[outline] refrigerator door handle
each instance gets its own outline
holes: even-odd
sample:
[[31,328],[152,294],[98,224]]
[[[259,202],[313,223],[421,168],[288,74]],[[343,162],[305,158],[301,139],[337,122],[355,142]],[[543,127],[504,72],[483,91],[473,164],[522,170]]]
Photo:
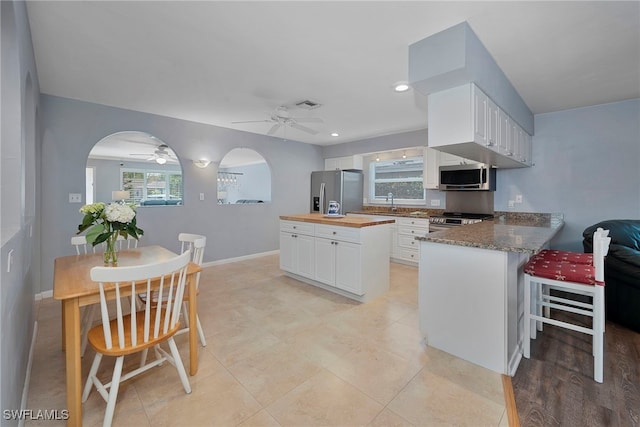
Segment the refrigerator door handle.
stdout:
[[319,208],[320,214],[324,214],[324,209],[325,189],[325,184],[323,181],[320,185],[320,191]]

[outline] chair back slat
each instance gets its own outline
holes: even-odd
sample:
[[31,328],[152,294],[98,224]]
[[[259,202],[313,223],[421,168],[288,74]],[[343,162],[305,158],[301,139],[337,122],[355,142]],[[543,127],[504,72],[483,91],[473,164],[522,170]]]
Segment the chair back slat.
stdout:
[[[107,349],[111,349],[114,345],[112,337],[114,333],[117,337],[117,344],[120,349],[138,345],[161,338],[175,328],[179,319],[186,280],[186,271],[192,253],[188,251],[183,254],[164,262],[130,267],[94,267],[91,271],[91,279],[99,283],[103,329]],[[147,298],[144,307],[138,314],[133,302],[130,309],[131,322],[123,322],[125,315],[122,304],[123,296],[135,295],[141,285],[150,295],[153,291],[159,295],[157,299]],[[116,310],[116,331],[111,331],[112,325],[109,316],[105,288],[107,284],[114,287]],[[142,337],[138,336],[138,315],[144,316]],[[158,283],[159,288],[152,291],[152,284]],[[129,326],[127,331],[125,324]]]
[[119,234],[116,240],[116,243],[118,250],[131,249],[137,248],[138,246],[138,239],[134,238],[135,237],[129,235],[126,237],[123,236]]

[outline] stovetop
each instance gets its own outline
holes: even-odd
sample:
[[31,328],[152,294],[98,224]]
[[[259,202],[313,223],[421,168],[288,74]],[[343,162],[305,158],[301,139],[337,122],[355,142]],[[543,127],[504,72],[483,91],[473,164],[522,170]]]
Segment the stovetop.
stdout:
[[469,213],[452,212],[445,212],[440,216],[434,216],[430,217],[429,221],[433,224],[450,225],[462,225],[471,224],[475,223],[480,222],[485,219],[493,218],[493,215],[489,214]]

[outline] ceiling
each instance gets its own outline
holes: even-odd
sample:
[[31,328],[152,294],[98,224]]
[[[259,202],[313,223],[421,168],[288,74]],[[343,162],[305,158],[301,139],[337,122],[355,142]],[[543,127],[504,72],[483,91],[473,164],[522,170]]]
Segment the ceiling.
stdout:
[[43,93],[267,135],[274,123],[268,122],[232,124],[236,121],[268,120],[277,107],[309,99],[322,105],[314,109],[289,108],[291,117],[320,117],[323,123],[303,123],[319,132],[314,135],[284,125],[274,136],[314,144],[329,145],[426,127],[426,97],[414,90],[395,94],[391,85],[408,78],[408,47],[412,43],[467,20],[534,114],[543,113],[640,97],[640,2],[555,1],[551,2],[438,2],[434,1],[390,2],[344,2],[140,1],[68,1],[27,1],[40,87]]

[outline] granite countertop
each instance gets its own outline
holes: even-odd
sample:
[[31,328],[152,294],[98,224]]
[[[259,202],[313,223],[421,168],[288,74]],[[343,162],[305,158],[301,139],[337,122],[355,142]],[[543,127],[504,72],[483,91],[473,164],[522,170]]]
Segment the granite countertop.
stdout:
[[428,218],[431,216],[441,215],[444,211],[441,209],[432,209],[399,207],[394,212],[390,208],[366,207],[363,210],[359,211],[348,212],[348,214],[352,214],[378,216],[408,217],[417,218]]
[[416,240],[502,251],[527,253],[534,254],[543,248],[557,233],[562,227],[564,223],[560,216],[552,215],[542,222],[539,217],[515,216],[511,217],[507,215],[498,217],[493,220],[486,220],[479,223],[456,227],[437,232],[431,233],[423,237],[416,237]]
[[279,216],[281,220],[297,221],[313,223],[358,228],[387,224],[392,224],[396,221],[392,219],[385,219],[374,217],[344,216],[332,218],[316,213],[308,213],[306,214],[283,215]]

